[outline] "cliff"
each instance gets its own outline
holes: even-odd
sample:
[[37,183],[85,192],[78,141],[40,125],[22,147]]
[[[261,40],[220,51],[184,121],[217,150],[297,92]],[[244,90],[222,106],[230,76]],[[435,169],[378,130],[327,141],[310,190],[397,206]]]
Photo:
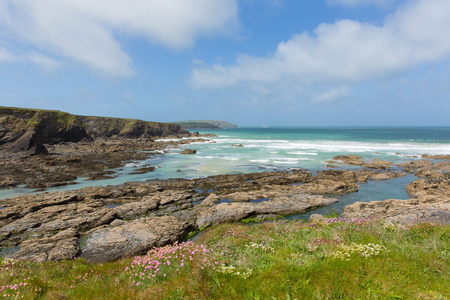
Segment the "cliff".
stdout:
[[74,115],[60,111],[4,107],[0,107],[0,152],[7,153],[47,154],[44,144],[55,144],[65,142],[78,142],[84,140],[94,140],[100,138],[106,138],[115,136],[127,138],[155,138],[171,136],[185,136],[190,134],[181,126],[176,124],[149,122],[140,120],[103,117],[83,116]]

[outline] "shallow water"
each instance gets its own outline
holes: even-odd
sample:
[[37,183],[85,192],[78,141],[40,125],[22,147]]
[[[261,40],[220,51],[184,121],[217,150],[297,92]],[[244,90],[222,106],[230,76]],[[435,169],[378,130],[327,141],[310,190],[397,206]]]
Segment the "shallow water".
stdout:
[[[357,154],[366,159],[382,159],[399,163],[416,159],[423,154],[450,154],[450,127],[292,127],[255,127],[251,128],[234,128],[212,131],[200,131],[200,133],[212,133],[219,136],[206,143],[194,143],[178,148],[171,148],[167,154],[161,154],[140,162],[129,163],[125,166],[116,170],[118,174],[117,178],[94,181],[88,181],[84,178],[78,178],[75,185],[51,188],[46,191],[56,191],[73,190],[89,186],[101,186],[122,184],[129,181],[143,181],[153,179],[184,178],[195,178],[221,174],[245,173],[302,168],[315,171],[326,169],[327,161],[338,155]],[[404,187],[415,178],[409,176],[382,182],[372,182],[362,185],[359,192],[345,196],[340,202],[382,200],[389,198],[407,199]],[[0,190],[0,199],[3,199],[34,192],[34,190],[22,188]],[[152,173],[130,175],[135,169],[145,165],[149,165],[157,167]],[[198,152],[193,155],[184,155],[178,154],[186,148],[194,149]],[[340,166],[340,168],[357,168],[353,166]],[[244,147],[232,147],[236,144],[242,144]]]
[[344,206],[357,202],[382,201],[388,199],[393,199],[406,200],[412,198],[408,196],[405,190],[406,185],[412,181],[416,180],[418,178],[413,174],[401,177],[385,181],[370,181],[363,184],[359,184],[360,188],[358,192],[335,196],[334,194],[332,197],[337,198],[339,201],[331,205],[314,209],[303,214],[287,217],[287,219],[295,220],[296,219],[301,219],[308,220],[311,214],[320,214],[324,215],[332,213],[342,214]]

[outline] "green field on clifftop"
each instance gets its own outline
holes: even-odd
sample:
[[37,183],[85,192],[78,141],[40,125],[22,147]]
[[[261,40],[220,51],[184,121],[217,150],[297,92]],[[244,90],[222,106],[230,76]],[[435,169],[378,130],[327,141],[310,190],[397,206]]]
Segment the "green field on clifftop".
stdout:
[[195,240],[153,249],[146,255],[100,264],[93,264],[82,260],[38,263],[5,259],[0,261],[0,296],[5,299],[76,299],[450,299],[450,226],[446,226],[423,223],[409,226],[366,220],[332,218],[322,223],[310,223],[283,221],[259,224],[236,223],[220,225],[201,232]]

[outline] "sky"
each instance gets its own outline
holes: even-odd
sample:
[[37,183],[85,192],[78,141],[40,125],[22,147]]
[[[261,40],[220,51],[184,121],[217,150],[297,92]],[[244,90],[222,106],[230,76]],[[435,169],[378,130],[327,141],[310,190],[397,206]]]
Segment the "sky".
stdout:
[[450,0],[131,0],[0,0],[0,106],[9,106],[60,110],[74,114],[130,118],[161,122],[185,120],[224,120],[242,126],[450,126]]

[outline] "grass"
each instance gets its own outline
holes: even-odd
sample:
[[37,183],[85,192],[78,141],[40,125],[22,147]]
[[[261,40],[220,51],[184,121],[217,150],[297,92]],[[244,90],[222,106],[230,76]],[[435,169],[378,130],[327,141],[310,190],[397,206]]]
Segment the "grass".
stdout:
[[81,259],[70,261],[35,263],[27,261],[7,260],[0,261],[0,298],[49,299],[450,299],[450,226],[436,225],[425,223],[409,226],[403,226],[368,220],[349,220],[331,217],[326,223],[309,223],[282,221],[250,225],[241,223],[225,224],[202,231],[195,240],[153,249],[146,255],[103,264],[93,264]]

